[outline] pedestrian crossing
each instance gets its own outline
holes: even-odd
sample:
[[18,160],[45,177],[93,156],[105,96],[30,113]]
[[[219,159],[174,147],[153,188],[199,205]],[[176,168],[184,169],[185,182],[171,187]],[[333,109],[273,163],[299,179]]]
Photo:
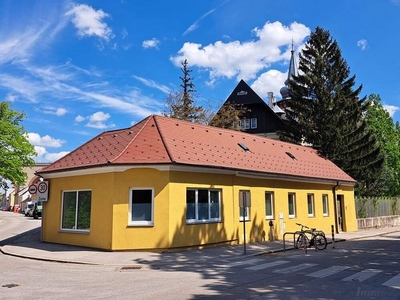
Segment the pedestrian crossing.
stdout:
[[[349,266],[336,265],[316,270],[315,269],[319,267],[317,263],[304,263],[293,265],[292,261],[283,260],[279,260],[267,262],[264,259],[255,258],[236,262],[221,266],[227,268],[240,267],[248,271],[257,271],[274,269],[271,272],[283,275],[297,272],[309,269],[312,270],[304,276],[320,279],[325,278],[341,273],[346,270],[352,270]],[[344,282],[358,282],[360,283],[370,279],[374,279],[374,276],[381,274],[384,270],[376,269],[364,269],[355,273],[340,280]],[[400,273],[382,283],[382,285],[393,288],[400,289]]]

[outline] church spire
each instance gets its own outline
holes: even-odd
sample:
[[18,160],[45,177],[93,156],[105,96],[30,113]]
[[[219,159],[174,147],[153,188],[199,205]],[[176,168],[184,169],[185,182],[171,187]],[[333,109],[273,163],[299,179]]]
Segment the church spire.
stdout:
[[285,86],[281,88],[280,92],[282,97],[282,100],[289,98],[290,98],[289,91],[289,80],[293,78],[296,74],[295,61],[294,52],[295,54],[294,47],[294,43],[292,38],[292,44],[291,57],[289,65],[288,76],[287,80],[284,81]]

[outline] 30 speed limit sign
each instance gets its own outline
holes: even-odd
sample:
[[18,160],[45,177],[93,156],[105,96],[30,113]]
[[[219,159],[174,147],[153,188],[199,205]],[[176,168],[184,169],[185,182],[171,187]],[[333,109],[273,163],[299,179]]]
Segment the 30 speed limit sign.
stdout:
[[37,184],[37,200],[40,201],[47,201],[48,199],[48,181],[42,181]]
[[41,193],[46,193],[48,188],[48,186],[47,182],[40,182],[38,185],[38,192]]

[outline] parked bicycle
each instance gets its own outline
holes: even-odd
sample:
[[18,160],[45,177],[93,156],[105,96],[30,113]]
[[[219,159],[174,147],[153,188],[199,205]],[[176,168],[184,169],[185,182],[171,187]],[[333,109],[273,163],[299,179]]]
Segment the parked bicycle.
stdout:
[[296,248],[302,249],[303,248],[308,249],[306,248],[316,247],[316,249],[321,250],[322,250],[326,249],[327,245],[327,240],[323,231],[319,230],[315,228],[311,228],[302,224],[298,223],[295,224],[302,227],[301,228],[296,244]]

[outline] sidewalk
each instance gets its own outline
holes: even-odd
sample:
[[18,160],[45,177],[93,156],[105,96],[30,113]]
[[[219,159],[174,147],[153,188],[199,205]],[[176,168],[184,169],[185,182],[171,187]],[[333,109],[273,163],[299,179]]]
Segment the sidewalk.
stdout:
[[[40,242],[40,227],[30,235],[20,239],[12,244],[3,246],[0,250],[3,254],[32,259],[68,263],[99,265],[134,267],[143,267],[147,264],[160,264],[175,262],[197,262],[212,260],[219,263],[230,262],[241,259],[245,256],[252,256],[269,253],[280,252],[284,250],[282,240],[271,242],[259,242],[246,244],[246,254],[244,254],[244,245],[222,246],[203,249],[174,252],[157,253],[128,251],[120,252],[110,252],[80,247]],[[357,232],[348,232],[335,234],[335,243],[340,242],[388,234],[396,232],[400,232],[400,227],[387,227],[377,229],[361,230]],[[293,250],[293,241],[289,239],[285,244],[286,250]],[[327,235],[328,243],[332,243],[332,236]],[[328,249],[333,246],[328,244]]]

